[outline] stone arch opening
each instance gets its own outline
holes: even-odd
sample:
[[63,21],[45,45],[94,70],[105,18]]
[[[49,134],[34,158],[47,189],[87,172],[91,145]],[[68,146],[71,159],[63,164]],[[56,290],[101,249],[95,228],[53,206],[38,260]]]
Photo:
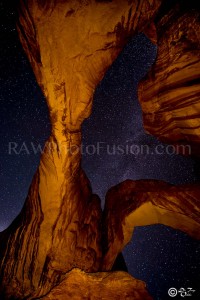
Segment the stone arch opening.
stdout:
[[93,188],[93,192],[99,195],[104,203],[105,194],[110,187],[128,179],[136,180],[141,179],[152,179],[163,180],[175,184],[181,184],[195,181],[194,166],[194,160],[190,157],[186,157],[172,153],[169,145],[159,142],[157,138],[145,132],[143,124],[141,107],[137,95],[138,83],[146,74],[156,59],[156,48],[144,34],[139,34],[131,40],[107,72],[105,76],[95,91],[92,114],[89,118],[84,121],[82,128],[84,150],[82,158],[82,166],[91,182]]
[[[109,188],[125,180],[151,179],[162,180],[176,185],[197,181],[194,171],[195,162],[193,158],[167,152],[168,145],[160,142],[157,138],[145,132],[143,125],[141,108],[137,95],[138,84],[148,71],[156,58],[156,48],[144,34],[139,34],[130,41],[108,71],[96,90],[94,97],[93,110],[89,119],[85,120],[82,129],[84,146],[93,145],[97,147],[98,142],[102,143],[100,153],[88,154],[84,152],[82,166],[91,182],[93,192],[98,194],[101,198],[103,208],[105,195]],[[123,250],[123,256],[129,272],[135,277],[145,281],[151,294],[155,297],[164,297],[174,280],[181,285],[181,279],[186,286],[189,279],[195,284],[198,272],[200,268],[200,262],[198,258],[200,250],[200,244],[182,232],[163,225],[150,225],[152,226],[136,227],[130,242]],[[120,145],[130,147],[133,143],[137,148],[142,150],[141,146],[148,146],[149,152],[124,155],[113,151],[113,147]],[[125,269],[123,262],[120,258],[114,268],[119,269]],[[190,250],[195,261],[184,262]],[[156,147],[163,147],[163,154],[156,153]],[[159,263],[156,267],[152,257],[158,259]],[[159,279],[160,284],[159,289],[156,283]],[[105,147],[109,145],[109,152]],[[187,270],[190,264],[190,271]]]

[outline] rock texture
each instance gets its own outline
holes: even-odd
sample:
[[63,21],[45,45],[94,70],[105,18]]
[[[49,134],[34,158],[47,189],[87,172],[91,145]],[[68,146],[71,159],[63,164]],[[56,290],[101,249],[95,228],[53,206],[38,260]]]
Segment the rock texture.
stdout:
[[137,181],[127,180],[115,186],[108,191],[106,198],[104,221],[105,227],[105,236],[104,240],[107,247],[103,263],[103,270],[110,270],[117,256],[131,239],[135,227],[156,224],[163,224],[185,232],[195,239],[200,239],[200,184],[193,184],[178,186],[174,186],[161,181],[147,180],[139,180]]
[[[163,141],[177,146],[177,152],[185,154],[193,154],[200,155],[199,149],[200,143],[200,69],[200,11],[193,0],[189,1],[174,1],[172,9],[167,12],[163,17],[161,13],[155,20],[157,32],[150,30],[146,33],[155,43],[157,38],[158,53],[156,61],[151,70],[139,86],[139,97],[143,112],[144,128],[150,133],[156,136]],[[189,147],[180,147],[180,145],[186,145],[191,145],[191,151]]]
[[53,288],[51,292],[47,295],[41,298],[43,300],[66,300],[70,299],[79,300],[98,300],[107,299],[105,300],[114,299],[119,299],[126,300],[124,299],[140,300],[138,299],[147,300],[151,300],[152,298],[148,293],[146,289],[145,284],[141,281],[135,279],[128,274],[124,272],[113,272],[89,273],[89,274],[79,270],[80,269],[75,269],[68,273],[62,282],[57,286]]
[[37,80],[47,100],[52,128],[52,133],[47,143],[38,168],[30,188],[23,210],[10,227],[0,235],[0,293],[3,298],[32,299],[44,295],[60,282],[66,272],[76,267],[88,272],[95,272],[100,269],[102,257],[101,240],[101,213],[100,202],[97,196],[92,195],[89,182],[81,168],[81,155],[79,150],[81,143],[81,125],[83,121],[91,112],[93,95],[95,88],[109,67],[132,35],[146,26],[154,16],[160,5],[159,0],[127,1],[116,0],[112,2],[108,1],[56,0],[49,1],[41,0],[20,0],[18,29],[21,42],[33,69]]
[[36,76],[37,80],[43,91],[48,103],[52,125],[52,133],[57,139],[66,138],[66,133],[79,131],[83,120],[90,115],[92,106],[92,99],[95,88],[129,39],[133,35],[147,27],[149,23],[154,17],[159,8],[161,0],[123,1],[119,0],[111,1],[94,1],[96,0],[84,1],[80,0],[70,1],[57,0],[47,1],[21,0],[20,15],[18,26],[20,38],[23,46],[28,56]]
[[[148,80],[143,82],[140,92],[140,97],[144,113],[145,126],[154,134],[171,141],[177,141],[182,133],[186,139],[198,142],[198,107],[197,97],[198,87],[196,83],[198,70],[197,53],[191,54],[189,42],[193,43],[193,48],[199,46],[198,39],[195,34],[199,30],[196,12],[179,13],[176,9],[177,18],[169,14],[154,25],[153,21],[159,9],[161,0],[117,0],[113,1],[87,0],[20,0],[18,29],[21,42],[33,69],[37,80],[47,100],[52,128],[51,136],[47,142],[37,171],[34,177],[25,203],[21,212],[8,229],[0,234],[0,299],[38,299],[48,294],[45,299],[63,299],[68,294],[70,299],[99,299],[122,298],[127,292],[127,299],[149,299],[143,284],[124,273],[107,273],[87,274],[77,270],[70,272],[73,268],[79,268],[86,272],[96,272],[102,270],[110,270],[117,255],[130,239],[134,226],[158,223],[158,222],[183,230],[194,237],[199,237],[199,204],[198,197],[200,188],[193,186],[176,188],[160,183],[132,183],[124,188],[124,183],[109,193],[106,204],[104,229],[102,230],[102,213],[98,196],[92,194],[90,184],[81,167],[81,123],[91,114],[93,93],[106,71],[131,37],[138,32],[143,31],[156,43],[157,39],[156,28],[162,25],[164,29],[158,32],[158,45],[159,49],[158,60]],[[88,287],[92,296],[84,296]],[[176,96],[171,91],[175,86]],[[154,120],[162,122],[159,126]],[[102,237],[103,230],[107,235]],[[170,49],[167,42],[171,43]]]

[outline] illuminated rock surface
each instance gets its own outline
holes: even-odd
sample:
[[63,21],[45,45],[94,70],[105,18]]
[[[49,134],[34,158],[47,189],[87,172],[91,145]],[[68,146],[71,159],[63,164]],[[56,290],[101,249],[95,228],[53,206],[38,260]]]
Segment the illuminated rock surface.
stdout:
[[90,273],[88,274],[83,272],[78,269],[74,269],[68,273],[63,281],[57,286],[45,297],[41,298],[43,300],[62,300],[71,299],[78,300],[87,299],[91,300],[114,299],[133,299],[137,300],[141,299],[146,300],[150,300],[152,299],[146,291],[145,284],[141,281],[135,279],[128,274],[124,272],[112,272]]
[[[194,9],[190,8],[190,2],[194,5],[192,1],[182,1],[182,4],[178,5],[174,8],[166,15],[157,21],[156,25],[157,29],[157,37],[158,55],[155,63],[146,77],[140,84],[139,91],[139,97],[143,112],[143,120],[145,129],[150,133],[156,136],[161,140],[168,143],[176,145],[180,145],[188,144],[192,146],[192,153],[200,155],[199,147],[200,145],[200,97],[200,39],[200,12],[198,8]],[[151,39],[155,38],[155,34],[152,30],[146,33]],[[180,146],[176,149],[179,153],[188,154],[188,150],[184,152]]]
[[198,184],[175,186],[168,184],[162,181],[146,180],[139,180],[137,181],[127,180],[110,189],[106,196],[105,217],[105,228],[106,234],[105,238],[107,249],[103,264],[103,270],[110,270],[117,256],[123,249],[131,239],[135,227],[156,224],[163,224],[182,231],[185,232],[195,239],[200,239],[200,185]]
[[[108,238],[102,250],[102,215],[99,198],[92,194],[89,182],[81,168],[81,154],[77,150],[81,144],[81,125],[84,119],[90,115],[94,90],[129,38],[138,32],[143,30],[155,43],[156,39],[155,27],[152,22],[159,8],[160,0],[130,1],[60,1],[21,1],[18,27],[20,39],[34,71],[37,80],[47,100],[52,128],[52,133],[47,143],[37,171],[34,177],[24,206],[21,212],[8,229],[0,234],[0,291],[2,299],[8,299],[13,296],[19,299],[31,299],[43,296],[52,290],[52,294],[62,300],[66,282],[77,280],[77,292],[84,293],[87,286],[79,286],[82,281],[87,282],[91,288],[91,297],[86,299],[101,299],[92,295],[99,289],[109,299],[114,297],[114,292],[119,293],[118,286],[133,299],[149,299],[145,291],[143,283],[132,278],[124,273],[110,273],[105,279],[105,274],[87,275],[80,271],[72,271],[69,275],[65,274],[75,268],[79,268],[86,272],[96,272],[103,269],[110,270],[116,256],[130,239],[135,222],[135,215],[139,211],[141,225],[152,224],[155,220],[185,231],[193,236],[198,237],[199,224],[196,212],[199,208],[198,199],[199,190],[192,186],[187,194],[180,188],[182,197],[174,197],[167,191],[164,205],[161,198],[155,197],[155,192],[143,193],[142,201],[146,202],[143,215],[143,206],[135,210],[135,198],[129,199],[134,203],[123,204],[120,200],[117,206],[109,199],[106,205],[106,219]],[[155,115],[155,107],[160,99],[148,85],[149,81],[144,84],[140,97],[144,113]],[[184,88],[177,100],[187,103],[187,112],[198,106],[195,95],[192,102],[185,100],[185,93],[191,98],[190,88]],[[155,128],[152,134],[163,135],[162,127],[156,128],[152,121],[147,122],[145,117],[145,126]],[[159,193],[160,183],[151,187]],[[163,124],[163,128],[167,126],[164,117],[159,119]],[[69,299],[84,299],[73,296],[75,286]],[[165,82],[161,75],[161,85],[166,88]],[[173,97],[169,94],[169,98],[174,108]],[[105,249],[109,250],[103,259]],[[171,209],[168,217],[165,212]],[[160,206],[164,206],[162,215]],[[191,212],[195,214],[191,221]],[[171,133],[174,141],[173,127]],[[128,186],[125,194],[130,192]],[[116,216],[119,223],[116,227]],[[193,80],[193,75],[187,75]],[[167,190],[173,192],[173,187]],[[183,64],[182,69],[188,68]],[[162,67],[159,55],[158,60]],[[57,285],[64,279],[60,286]],[[155,211],[160,213],[158,217]],[[96,283],[93,287],[93,279]]]
[[84,119],[90,115],[92,106],[92,99],[95,88],[102,78],[109,67],[132,35],[145,26],[159,7],[160,1],[129,1],[116,1],[112,2],[102,1],[30,1],[20,1],[18,29],[21,42],[33,68],[37,80],[46,98],[49,110],[52,127],[52,133],[48,141],[38,169],[31,185],[29,193],[23,209],[21,213],[9,228],[0,235],[0,270],[1,280],[0,291],[7,299],[11,296],[30,299],[44,295],[55,285],[59,283],[66,272],[76,267],[88,272],[99,271],[102,257],[101,240],[101,214],[100,199],[92,194],[89,182],[81,168],[81,155],[77,150],[81,143],[81,125]]

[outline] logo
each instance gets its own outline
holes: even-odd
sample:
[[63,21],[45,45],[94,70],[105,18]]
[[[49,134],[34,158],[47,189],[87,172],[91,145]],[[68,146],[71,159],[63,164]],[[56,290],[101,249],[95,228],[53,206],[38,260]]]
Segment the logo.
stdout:
[[171,287],[168,291],[168,295],[171,297],[175,297],[179,294],[181,297],[192,296],[195,291],[194,289],[193,291],[193,289],[189,287],[185,289],[186,288],[182,288],[182,286],[178,291],[177,289],[172,287],[172,289]]
[[173,297],[177,296],[178,291],[177,290],[177,289],[172,287],[172,289],[171,287],[168,291],[168,295],[171,297]]

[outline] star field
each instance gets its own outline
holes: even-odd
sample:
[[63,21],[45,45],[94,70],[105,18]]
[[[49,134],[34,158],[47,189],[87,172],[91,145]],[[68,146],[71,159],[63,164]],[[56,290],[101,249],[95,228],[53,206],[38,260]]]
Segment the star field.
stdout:
[[[171,299],[167,294],[169,288],[174,287],[177,289],[191,287],[196,290],[193,297],[190,299],[199,299],[200,293],[199,287],[200,277],[200,261],[199,257],[200,251],[200,245],[199,241],[192,240],[190,237],[183,233],[175,230],[171,230],[170,228],[163,225],[155,225],[153,226],[139,227],[135,229],[131,243],[123,252],[126,259],[129,272],[134,276],[143,280],[147,283],[147,287],[150,293],[158,300]],[[182,299],[182,297],[177,297],[178,299]]]
[[[126,179],[160,179],[175,184],[187,183],[199,180],[199,169],[197,161],[190,157],[184,157],[176,154],[170,155],[165,152],[161,155],[155,154],[156,145],[162,145],[165,150],[167,145],[162,144],[154,137],[145,133],[142,123],[142,113],[137,97],[137,86],[140,79],[146,74],[156,57],[156,48],[144,35],[140,34],[132,40],[107,73],[103,80],[96,89],[92,115],[82,126],[84,145],[96,145],[99,141],[105,144],[99,155],[83,155],[82,165],[90,180],[94,192],[101,197],[103,206],[106,192],[110,187]],[[0,231],[6,228],[19,213],[26,197],[31,180],[39,163],[40,153],[34,154],[31,144],[43,146],[50,133],[50,126],[47,107],[43,96],[38,86],[28,61],[19,42],[15,26],[16,12],[9,7],[9,1],[6,6],[1,0],[0,5],[1,16],[0,33],[0,98],[1,108],[0,112],[1,124],[0,136],[1,140],[0,147],[1,154],[0,181],[1,185],[0,208]],[[148,289],[155,299],[162,300],[168,299],[167,290],[173,286],[177,288],[190,286],[198,289],[200,270],[200,243],[191,239],[185,234],[160,225],[136,228],[131,243],[124,249],[123,253],[130,273],[137,278],[144,280],[147,284]],[[150,149],[150,154],[144,153],[134,154],[107,154],[106,145],[110,145],[110,149],[115,145],[133,145],[148,145]],[[21,151],[19,155],[9,152],[9,142],[17,143],[18,147],[25,142],[30,152]]]
[[[142,113],[137,96],[137,88],[139,80],[145,75],[154,61],[156,56],[156,48],[142,33],[131,41],[125,48],[123,52],[114,63],[96,90],[92,114],[90,118],[83,123],[83,140],[84,144],[92,144],[97,145],[98,142],[104,143],[104,149],[101,150],[100,155],[88,155],[83,156],[83,166],[92,182],[93,190],[101,197],[103,202],[107,190],[112,186],[126,179],[160,179],[175,184],[179,184],[196,181],[196,176],[194,168],[195,163],[192,158],[174,154],[170,155],[166,152],[167,145],[161,143],[154,137],[146,133],[143,127],[142,118]],[[149,148],[149,152],[141,151],[135,155],[130,153],[122,155],[112,155],[114,145],[119,145],[128,146],[135,145],[140,147],[147,145]],[[163,154],[156,154],[156,148],[159,145],[163,150]],[[108,156],[106,145],[109,145],[109,154]]]

